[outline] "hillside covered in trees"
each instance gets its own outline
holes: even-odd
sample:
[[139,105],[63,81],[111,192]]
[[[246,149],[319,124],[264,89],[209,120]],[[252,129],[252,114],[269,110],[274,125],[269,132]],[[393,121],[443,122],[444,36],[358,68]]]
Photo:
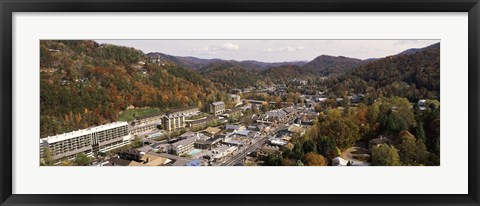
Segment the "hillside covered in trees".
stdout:
[[440,100],[440,45],[439,43],[420,49],[412,50],[384,58],[372,61],[363,66],[346,73],[329,78],[328,81],[324,82],[325,86],[332,88],[332,92],[341,97],[345,95],[349,92],[365,94],[370,104],[375,99],[382,96],[387,97],[392,97],[397,96],[406,98],[412,102],[416,102],[420,99],[435,99]]
[[138,107],[172,108],[186,106],[196,105],[203,109],[203,103],[226,99],[226,94],[221,92],[208,80],[186,68],[171,64],[163,66],[146,62],[146,57],[141,51],[125,47],[110,45],[100,45],[93,41],[41,41],[40,49],[41,101],[41,132],[40,136],[44,137],[91,126],[117,121],[119,113],[131,105]]
[[[351,93],[365,93],[364,103],[370,105],[378,97],[403,97],[413,102],[423,99],[440,99],[439,43],[425,48],[408,50],[397,55],[379,59],[362,60],[344,57],[320,56],[309,62],[291,62],[269,63],[254,61],[238,61],[214,59],[203,59],[192,57],[178,57],[160,53],[152,53],[146,54],[133,48],[105,44],[101,45],[93,41],[72,41],[40,41],[41,107],[41,137],[75,130],[118,120],[119,114],[129,106],[140,107],[151,107],[164,109],[195,105],[203,108],[210,102],[223,100],[228,101],[226,92],[233,88],[241,88],[289,83],[293,78],[308,80],[322,88],[329,88],[329,95],[343,97]],[[151,62],[152,57],[162,59],[162,64]]]

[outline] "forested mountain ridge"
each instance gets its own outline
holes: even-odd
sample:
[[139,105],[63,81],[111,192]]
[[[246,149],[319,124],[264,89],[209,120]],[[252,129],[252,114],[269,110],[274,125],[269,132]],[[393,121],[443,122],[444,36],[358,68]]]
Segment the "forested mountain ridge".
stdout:
[[254,61],[244,61],[240,62],[236,61],[219,61],[213,62],[197,70],[199,72],[214,82],[218,82],[224,88],[240,88],[248,86],[253,86],[262,85],[267,82],[272,83],[288,83],[292,78],[308,79],[336,74],[341,74],[361,66],[367,63],[361,60],[352,58],[322,55],[309,62],[304,62],[300,61],[294,62],[266,63]]
[[303,68],[309,70],[318,75],[327,76],[331,74],[337,74],[347,72],[360,67],[366,64],[366,62],[359,59],[351,58],[340,56],[336,57],[327,55],[320,55],[308,63],[303,66]]
[[207,67],[208,68],[210,64],[230,64],[235,65],[239,67],[244,67],[253,70],[265,70],[274,67],[285,65],[292,65],[301,66],[307,63],[307,61],[302,61],[280,62],[274,62],[272,63],[268,62],[264,62],[252,60],[237,61],[235,60],[224,60],[216,58],[212,59],[206,59],[188,56],[187,57],[179,56],[174,56],[162,53],[156,52],[146,54],[148,57],[159,58],[170,61],[179,65],[188,67],[192,69],[197,70]]
[[414,103],[420,99],[440,99],[440,45],[438,43],[412,52],[403,53],[371,61],[362,67],[355,69],[343,75],[330,79],[330,86],[339,90],[344,90],[344,88],[350,88],[355,93],[367,93],[370,91],[376,90],[374,99],[379,95],[391,97],[398,96],[407,98]]
[[110,45],[100,45],[93,41],[41,41],[40,48],[40,70],[41,80],[40,89],[41,137],[57,134],[91,126],[98,125],[118,120],[118,114],[129,106],[144,107],[172,108],[193,105],[204,107],[203,103],[226,99],[226,94],[221,92],[208,80],[186,68],[171,64],[166,67],[152,63],[148,63],[147,58],[141,51],[125,47]]

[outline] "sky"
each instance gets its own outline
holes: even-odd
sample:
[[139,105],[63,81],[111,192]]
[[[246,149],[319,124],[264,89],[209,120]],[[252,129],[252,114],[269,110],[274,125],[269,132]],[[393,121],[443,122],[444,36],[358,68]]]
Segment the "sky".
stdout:
[[158,52],[176,56],[190,56],[207,59],[217,58],[227,60],[254,60],[268,62],[303,61],[309,61],[320,55],[343,56],[361,59],[378,58],[396,54],[411,48],[421,48],[441,41],[439,40],[229,40],[224,40],[94,40],[97,42],[132,47],[141,50],[145,53],[154,52]]

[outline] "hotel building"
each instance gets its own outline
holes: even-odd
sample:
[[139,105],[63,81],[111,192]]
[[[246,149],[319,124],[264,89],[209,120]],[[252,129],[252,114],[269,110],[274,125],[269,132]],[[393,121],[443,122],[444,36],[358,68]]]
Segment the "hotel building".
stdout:
[[49,148],[53,160],[57,160],[62,158],[66,158],[70,159],[74,158],[77,154],[82,152],[88,155],[92,155],[96,152],[104,152],[129,144],[131,139],[131,136],[128,131],[128,122],[116,122],[99,126],[71,132],[47,137],[40,140],[41,155],[43,155],[43,148]]
[[162,121],[163,125],[163,129],[168,131],[172,131],[181,128],[185,128],[185,116],[177,114],[171,115],[173,114],[169,114],[169,115],[164,116]]
[[217,115],[222,114],[225,110],[225,103],[222,101],[217,101],[219,102],[214,102],[210,104],[210,112],[215,115]]

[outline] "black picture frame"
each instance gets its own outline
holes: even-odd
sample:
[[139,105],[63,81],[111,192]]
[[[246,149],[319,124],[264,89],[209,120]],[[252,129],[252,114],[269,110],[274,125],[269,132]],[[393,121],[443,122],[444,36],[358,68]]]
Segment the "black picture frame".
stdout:
[[[0,0],[2,27],[0,42],[1,51],[0,60],[2,67],[0,74],[0,100],[1,104],[0,109],[1,122],[0,127],[0,172],[0,185],[1,205],[224,205],[228,204],[241,205],[369,205],[375,204],[388,205],[479,205],[479,131],[478,114],[479,86],[479,14],[480,8],[478,0],[362,0],[339,0],[335,1],[327,0],[257,0],[253,1],[232,0],[228,1],[216,0],[86,0]],[[169,195],[165,194],[153,195],[100,195],[96,194],[80,195],[52,195],[12,194],[12,69],[12,12],[468,12],[468,70],[469,74],[468,103],[468,160],[469,164],[468,171],[468,194],[462,195],[374,195],[250,195]]]

